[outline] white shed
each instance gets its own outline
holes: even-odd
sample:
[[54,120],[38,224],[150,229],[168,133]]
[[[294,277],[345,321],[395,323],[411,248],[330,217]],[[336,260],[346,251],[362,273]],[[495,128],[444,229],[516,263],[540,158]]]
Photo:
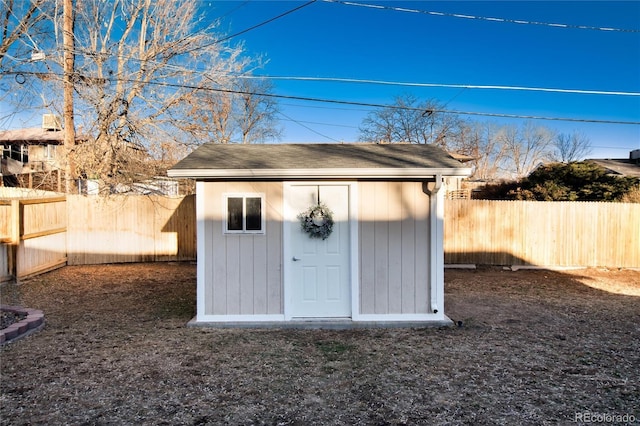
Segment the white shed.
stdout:
[[395,144],[274,144],[246,145],[204,144],[169,170],[169,176],[196,179],[197,241],[197,314],[191,325],[348,327],[378,325],[421,325],[450,322],[444,313],[443,214],[446,177],[468,177],[470,171],[444,151],[431,145]]

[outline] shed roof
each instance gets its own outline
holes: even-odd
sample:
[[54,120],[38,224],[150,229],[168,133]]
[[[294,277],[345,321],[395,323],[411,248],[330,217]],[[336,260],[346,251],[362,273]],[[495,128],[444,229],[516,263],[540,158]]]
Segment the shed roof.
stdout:
[[341,144],[222,144],[208,143],[203,145],[174,166],[168,173],[170,177],[186,177],[198,179],[284,179],[381,178],[403,178],[422,179],[437,175],[448,176],[467,176],[471,171],[440,148],[431,145],[405,144],[377,144],[363,143]]

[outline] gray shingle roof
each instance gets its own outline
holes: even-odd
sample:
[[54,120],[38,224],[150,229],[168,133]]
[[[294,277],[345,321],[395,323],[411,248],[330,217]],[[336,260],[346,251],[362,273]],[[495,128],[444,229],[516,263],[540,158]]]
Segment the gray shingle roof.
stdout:
[[400,175],[415,173],[423,175],[433,175],[436,171],[444,175],[468,175],[468,169],[441,149],[431,145],[401,144],[375,144],[363,143],[341,144],[252,144],[248,145],[208,143],[200,147],[174,166],[169,172],[169,176],[222,178],[229,175],[246,178],[264,176],[265,173],[287,171],[286,176],[302,178],[309,172],[314,176],[336,177],[342,171],[342,177],[359,176],[363,170],[372,171],[376,174],[384,173],[393,174],[395,169]]

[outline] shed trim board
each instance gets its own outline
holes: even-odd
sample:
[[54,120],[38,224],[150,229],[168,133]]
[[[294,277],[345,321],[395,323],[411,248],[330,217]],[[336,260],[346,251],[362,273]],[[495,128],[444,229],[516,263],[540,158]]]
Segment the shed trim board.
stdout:
[[206,209],[204,193],[205,185],[205,181],[196,181],[196,232],[198,237],[196,239],[197,253],[200,253],[200,259],[197,259],[197,296],[196,317],[198,322],[211,321],[205,310],[206,272],[205,263],[203,258],[205,254],[209,254],[206,248],[205,228],[206,214]]
[[442,319],[444,315],[443,309],[444,303],[444,207],[446,187],[443,181],[442,176],[438,175],[435,180],[434,187],[431,191],[430,204],[430,266],[431,311]]
[[353,179],[366,179],[399,180],[405,179],[418,180],[433,178],[438,175],[452,177],[464,177],[470,174],[471,168],[447,168],[429,169],[425,174],[425,169],[332,169],[324,168],[322,169],[229,169],[224,170],[214,169],[186,169],[174,170],[170,173],[170,177],[183,178],[210,179],[249,179],[256,180],[265,179],[292,180],[325,179],[343,179],[348,176]]
[[[446,178],[467,176],[471,171],[434,146],[360,144],[222,145],[209,143],[204,145],[169,170],[169,176],[196,178],[197,251],[197,312],[193,324],[241,326],[279,324],[342,323],[365,324],[432,324],[450,322],[444,311],[444,277],[443,228]],[[224,234],[220,229],[223,218],[222,193],[264,193],[265,234]],[[309,206],[314,195],[326,197],[335,213],[334,233],[323,244],[299,231],[298,214]],[[336,264],[322,263],[333,255],[337,256]],[[298,251],[307,256],[308,262],[299,262]],[[332,294],[322,301],[319,289]]]

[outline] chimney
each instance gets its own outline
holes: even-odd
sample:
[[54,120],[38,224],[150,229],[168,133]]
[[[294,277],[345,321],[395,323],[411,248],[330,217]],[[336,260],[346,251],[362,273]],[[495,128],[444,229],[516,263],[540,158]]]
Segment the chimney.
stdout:
[[59,117],[53,114],[43,114],[42,121],[42,129],[46,131],[58,131],[62,130]]

